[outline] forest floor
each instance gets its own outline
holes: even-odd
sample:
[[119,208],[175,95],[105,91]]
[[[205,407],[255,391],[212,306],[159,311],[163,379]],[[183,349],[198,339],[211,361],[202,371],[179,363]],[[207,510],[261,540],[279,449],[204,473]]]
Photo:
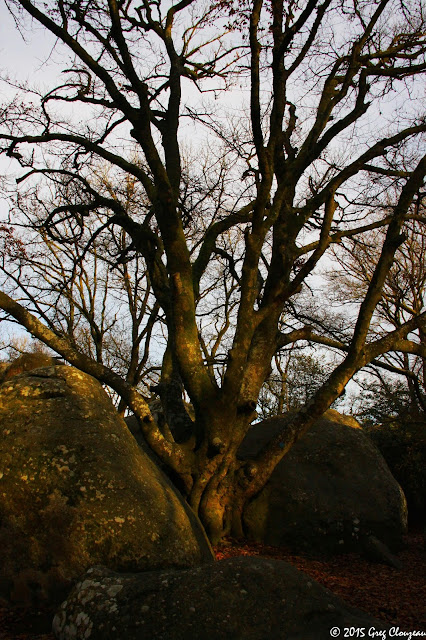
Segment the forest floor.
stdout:
[[[407,546],[398,556],[403,565],[401,570],[378,564],[372,563],[353,553],[321,559],[314,559],[304,555],[298,555],[286,549],[255,544],[240,544],[230,540],[224,545],[215,549],[217,560],[241,555],[252,556],[261,556],[285,560],[312,577],[351,605],[406,632],[413,631],[426,633],[426,554],[423,536],[419,533],[412,533],[406,537]],[[38,611],[11,609],[0,606],[0,640],[54,640],[54,636],[50,631],[53,612],[48,610]]]

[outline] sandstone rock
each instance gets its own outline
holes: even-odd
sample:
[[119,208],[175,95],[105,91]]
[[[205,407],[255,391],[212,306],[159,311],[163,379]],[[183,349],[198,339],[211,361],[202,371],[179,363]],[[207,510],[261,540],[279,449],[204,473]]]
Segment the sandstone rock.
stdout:
[[[151,456],[155,455],[152,451],[147,443],[145,438],[143,434],[138,420],[135,415],[131,415],[124,418],[124,421],[131,434],[132,434],[139,446],[147,453]],[[158,460],[157,456],[154,457]],[[157,461],[161,464],[159,460]]]
[[34,352],[36,353],[25,353],[10,362],[0,364],[0,383],[1,383],[17,375],[33,370],[37,368],[53,366],[59,364],[63,364],[58,358],[50,356],[44,353]]
[[345,414],[341,414],[341,413],[334,409],[329,409],[324,413],[323,417],[334,422],[348,426],[357,429],[362,429],[360,424],[353,416]]
[[[372,535],[382,541],[394,552],[400,548],[406,528],[407,515],[404,494],[390,472],[381,454],[356,423],[353,428],[346,418],[336,421],[336,411],[328,413],[298,442],[279,464],[264,489],[246,509],[244,523],[249,537],[273,545],[288,544],[292,547],[327,552],[362,550],[365,539]],[[286,424],[287,417],[283,416],[256,423],[249,432],[239,452],[243,458],[253,456]]]
[[167,567],[186,567],[214,559],[200,522],[181,499],[165,476],[139,448],[99,383],[89,376],[69,366],[53,366],[15,377],[1,385],[0,393],[0,595],[14,601],[24,603],[50,601],[60,602],[79,575],[91,566],[102,563],[112,569],[137,571]]
[[174,570],[133,574],[118,574],[100,567],[93,568],[85,574],[59,610],[53,621],[53,629],[58,640],[69,640],[89,638],[93,640],[140,640],[144,638],[155,640],[309,640],[329,638],[332,627],[343,627],[387,629],[387,625],[345,604],[332,593],[286,562],[262,558],[238,557],[191,569],[178,571]]

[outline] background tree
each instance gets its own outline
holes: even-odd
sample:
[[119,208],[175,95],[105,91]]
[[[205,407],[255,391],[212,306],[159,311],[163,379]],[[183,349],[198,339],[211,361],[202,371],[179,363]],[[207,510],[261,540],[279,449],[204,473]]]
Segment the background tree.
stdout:
[[[412,332],[425,324],[422,311],[380,337],[370,329],[398,248],[404,244],[403,225],[419,211],[426,168],[420,147],[426,124],[418,97],[418,78],[425,70],[425,21],[421,3],[384,0],[374,3],[308,0],[304,5],[279,0],[204,4],[191,0],[176,3],[67,0],[50,1],[8,0],[6,4],[21,26],[27,16],[46,27],[70,55],[64,82],[46,93],[39,92],[39,108],[19,94],[1,111],[1,150],[20,164],[19,187],[44,203],[47,182],[58,199],[45,215],[44,230],[58,243],[70,242],[62,233],[64,222],[71,225],[70,237],[81,239],[90,218],[93,241],[108,231],[116,238],[123,230],[130,239],[128,249],[143,257],[153,292],[168,330],[158,389],[171,430],[162,434],[138,389],[111,368],[82,352],[66,335],[4,293],[0,293],[0,307],[55,351],[115,390],[139,418],[148,443],[179,479],[188,501],[201,518],[213,541],[230,532],[242,535],[241,516],[245,505],[264,485],[279,460],[338,397],[355,373],[390,350],[424,356],[424,346]],[[340,360],[319,389],[253,462],[237,459],[237,450],[255,416],[258,395],[271,370],[271,360],[287,345],[303,342],[324,344],[341,352]],[[293,312],[333,245],[380,228],[385,230],[366,292],[349,321],[344,340],[338,340]],[[120,188],[113,195],[91,175],[107,162],[119,186],[130,176],[149,205],[131,211]],[[198,169],[182,160],[182,129],[184,121],[208,145],[209,159]],[[240,88],[241,110],[227,120],[221,105],[233,83]],[[225,319],[214,326],[219,342],[208,333],[215,321],[200,320],[225,308]],[[186,414],[182,388],[194,405],[195,421]],[[81,107],[80,117],[66,119],[66,106]],[[382,195],[391,187],[396,198],[390,208]],[[65,182],[68,197],[59,197]]]
[[[261,389],[258,401],[258,416],[263,419],[287,412],[299,409],[305,405],[325,381],[333,368],[332,362],[325,357],[329,354],[314,352],[306,346],[297,351],[290,349],[281,354],[276,354],[273,365],[273,371]],[[334,409],[344,398],[338,398],[333,404]]]
[[[153,327],[159,316],[159,306],[153,298],[143,258],[129,260],[126,254],[130,242],[124,231],[113,235],[109,231],[100,239],[93,238],[96,228],[104,222],[99,216],[83,225],[78,236],[74,235],[71,222],[65,219],[60,227],[59,240],[49,235],[42,224],[49,203],[41,201],[33,195],[19,201],[13,211],[13,224],[0,225],[0,271],[6,291],[12,290],[16,298],[58,335],[66,336],[72,346],[90,358],[113,369],[134,386],[142,385],[142,391],[149,398],[149,385],[158,382],[159,367],[151,362],[150,351]],[[121,400],[120,411],[124,411],[126,404]],[[60,242],[61,237],[68,238],[67,242]],[[111,185],[106,181],[107,187],[111,190]]]
[[[425,357],[404,352],[390,352],[378,358],[377,362],[356,379],[361,391],[354,399],[353,411],[379,448],[395,477],[401,485],[407,498],[409,517],[412,523],[424,522],[426,499],[426,487],[424,470],[426,459]],[[385,336],[390,327],[397,329],[425,308],[426,263],[425,254],[426,243],[424,211],[418,210],[419,216],[404,225],[405,242],[398,249],[383,290],[383,294],[376,310],[373,329],[378,338]],[[353,302],[360,299],[365,292],[378,258],[378,248],[382,239],[382,229],[366,234],[362,241],[349,242],[336,249],[336,258],[340,266],[330,276],[335,295],[341,305],[342,300]],[[421,344],[426,340],[422,326],[415,330],[417,342]]]
[[[384,337],[389,330],[397,330],[406,323],[422,313],[425,308],[426,284],[426,229],[423,208],[415,216],[403,226],[405,241],[396,252],[393,264],[384,285],[382,297],[377,306],[371,329],[379,339]],[[380,368],[375,374],[377,383],[382,387],[380,395],[383,400],[387,398],[388,405],[401,414],[408,412],[416,420],[424,420],[426,409],[425,383],[426,361],[422,355],[412,354],[404,351],[386,353],[379,357],[374,364]],[[329,276],[335,295],[340,305],[344,299],[349,303],[360,301],[367,289],[379,257],[379,248],[383,238],[383,230],[379,229],[369,233],[360,241],[351,241],[335,250],[335,256],[340,267],[335,269]],[[387,370],[405,378],[406,388],[394,379],[388,382],[389,377],[380,375],[380,371]],[[413,330],[418,344],[425,344],[424,326],[420,326]],[[371,404],[382,404],[380,400]]]

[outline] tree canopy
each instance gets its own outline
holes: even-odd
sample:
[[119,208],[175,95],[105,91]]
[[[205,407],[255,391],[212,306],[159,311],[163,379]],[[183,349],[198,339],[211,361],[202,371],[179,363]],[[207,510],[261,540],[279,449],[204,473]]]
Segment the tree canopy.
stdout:
[[[140,264],[144,275],[136,287],[135,300],[145,299],[144,311],[160,322],[166,343],[157,387],[167,424],[156,424],[134,372],[141,356],[137,350],[131,375],[93,350],[84,349],[68,326],[58,320],[59,307],[43,297],[40,281],[22,279],[25,255],[7,255],[0,308],[64,358],[111,387],[138,417],[147,442],[170,469],[213,540],[230,531],[240,535],[243,507],[264,485],[277,463],[336,399],[356,372],[392,351],[425,357],[423,306],[407,305],[397,324],[374,331],[393,276],[396,252],[424,233],[425,119],[421,97],[426,51],[424,7],[418,2],[343,0],[220,2],[141,0],[5,1],[21,29],[35,21],[54,35],[64,59],[63,82],[46,90],[20,88],[0,113],[0,151],[16,161],[17,182],[6,233],[13,245],[16,224],[24,225],[27,233],[56,246],[66,267],[59,277],[56,300],[70,300],[70,283],[100,256],[115,279],[124,265]],[[292,422],[253,460],[239,460],[237,450],[256,415],[257,400],[276,356],[293,344],[323,344],[341,354],[325,381],[299,409]],[[335,247],[367,247],[374,235],[375,246],[360,295],[340,324],[329,320],[329,300],[316,290],[317,277]],[[100,310],[78,309],[93,331]],[[137,327],[130,313],[134,347],[141,326],[149,327],[148,315]],[[193,404],[194,416],[187,415],[182,391]],[[125,273],[118,289],[125,296]]]

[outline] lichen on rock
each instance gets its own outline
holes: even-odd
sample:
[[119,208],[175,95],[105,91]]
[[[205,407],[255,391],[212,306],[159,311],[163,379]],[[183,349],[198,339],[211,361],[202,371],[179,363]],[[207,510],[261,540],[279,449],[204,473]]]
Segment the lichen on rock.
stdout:
[[103,564],[113,569],[137,571],[171,566],[185,567],[214,559],[209,544],[199,522],[161,471],[138,446],[99,383],[91,377],[67,366],[56,366],[29,372],[10,379],[0,387],[0,468],[2,475],[0,482],[0,596],[21,603],[60,601],[81,573],[94,564]]

